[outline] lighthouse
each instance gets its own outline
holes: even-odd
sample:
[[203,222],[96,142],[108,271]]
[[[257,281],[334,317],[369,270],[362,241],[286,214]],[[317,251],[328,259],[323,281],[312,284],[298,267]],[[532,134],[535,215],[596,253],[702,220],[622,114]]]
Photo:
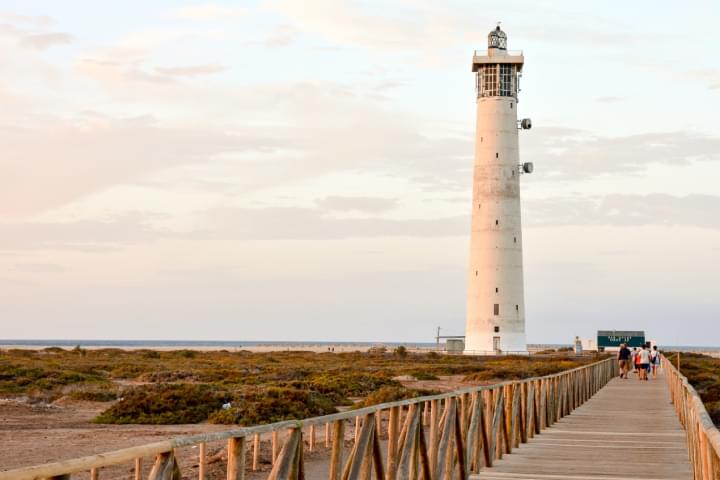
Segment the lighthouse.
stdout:
[[476,96],[477,106],[469,267],[465,349],[466,354],[527,354],[525,322],[520,191],[520,176],[533,171],[532,163],[520,163],[518,141],[518,131],[532,127],[530,119],[517,120],[519,81],[524,61],[523,53],[507,51],[507,37],[499,25],[488,34],[488,51],[476,51],[473,57],[472,70],[476,76]]

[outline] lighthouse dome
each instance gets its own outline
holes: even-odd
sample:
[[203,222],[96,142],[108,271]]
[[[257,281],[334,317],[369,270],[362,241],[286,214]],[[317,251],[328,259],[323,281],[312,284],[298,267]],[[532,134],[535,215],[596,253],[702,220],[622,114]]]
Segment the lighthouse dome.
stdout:
[[507,37],[506,33],[501,30],[499,25],[488,34],[488,48],[497,48],[502,50],[506,50],[507,46]]

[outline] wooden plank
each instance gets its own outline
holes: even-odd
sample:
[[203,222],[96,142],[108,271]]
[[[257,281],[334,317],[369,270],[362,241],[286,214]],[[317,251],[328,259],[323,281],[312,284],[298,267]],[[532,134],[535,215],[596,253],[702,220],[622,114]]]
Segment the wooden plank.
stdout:
[[149,475],[149,480],[180,480],[181,476],[173,450],[167,452],[163,452],[156,455],[154,464]]
[[453,399],[446,399],[447,404],[443,422],[438,450],[438,454],[435,474],[433,478],[436,480],[443,480],[446,476],[448,470],[452,470],[452,464],[453,452],[451,448],[454,437],[454,433],[456,412],[456,401]]
[[406,419],[407,427],[403,443],[400,447],[400,455],[397,473],[397,478],[403,479],[412,478],[411,471],[415,453],[415,448],[417,440],[418,426],[421,422],[420,415],[421,411],[417,407],[410,410]]
[[434,472],[437,461],[437,446],[439,441],[439,437],[438,433],[439,429],[439,400],[431,400],[430,426],[429,449],[429,459],[431,472]]
[[347,478],[352,479],[362,479],[361,472],[365,463],[369,450],[372,454],[372,442],[374,437],[375,415],[366,415],[363,419],[363,425],[356,439],[354,448],[349,459],[349,466]]
[[252,470],[257,472],[258,468],[260,447],[260,434],[256,433],[253,437],[253,447]]
[[288,437],[278,455],[268,478],[268,480],[283,480],[298,479],[302,470],[302,428],[296,428]]

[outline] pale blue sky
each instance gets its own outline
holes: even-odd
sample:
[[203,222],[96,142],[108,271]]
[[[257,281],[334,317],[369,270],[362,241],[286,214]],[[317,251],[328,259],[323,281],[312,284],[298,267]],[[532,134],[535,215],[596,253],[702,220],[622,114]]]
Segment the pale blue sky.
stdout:
[[521,159],[535,162],[537,172],[523,178],[528,341],[563,342],[607,328],[644,328],[661,343],[720,344],[718,285],[720,140],[715,117],[720,108],[719,5],[715,2],[426,1],[364,2],[267,0],[256,2],[4,2],[0,8],[0,236],[0,308],[1,337],[428,341],[439,324],[447,333],[463,333],[475,103],[470,62],[473,50],[485,48],[487,32],[501,20],[511,48],[524,50],[526,58],[518,113],[533,118],[534,129],[521,135]]

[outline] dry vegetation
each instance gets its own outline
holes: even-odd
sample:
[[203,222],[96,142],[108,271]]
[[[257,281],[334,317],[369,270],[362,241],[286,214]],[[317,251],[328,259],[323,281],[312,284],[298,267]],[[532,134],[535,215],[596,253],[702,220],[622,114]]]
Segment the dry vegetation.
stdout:
[[[681,353],[681,373],[687,377],[689,382],[696,389],[702,400],[715,425],[720,426],[720,359],[701,354],[689,353]],[[666,355],[674,364],[676,353],[667,353]]]
[[515,379],[558,372],[597,360],[591,357],[560,357],[546,358],[506,357],[502,358],[451,356],[434,354],[410,354],[402,348],[390,353],[380,349],[371,352],[336,353],[286,352],[261,353],[218,351],[213,352],[100,349],[96,350],[48,348],[40,351],[10,350],[0,352],[0,397],[26,398],[30,402],[52,402],[61,398],[107,402],[107,408],[94,420],[99,423],[128,423],[169,424],[209,422],[248,425],[333,413],[340,406],[369,405],[433,393],[433,390],[417,390],[404,387],[395,377],[407,376],[422,380],[432,380],[448,376],[463,376],[467,382],[477,384],[494,380]]

